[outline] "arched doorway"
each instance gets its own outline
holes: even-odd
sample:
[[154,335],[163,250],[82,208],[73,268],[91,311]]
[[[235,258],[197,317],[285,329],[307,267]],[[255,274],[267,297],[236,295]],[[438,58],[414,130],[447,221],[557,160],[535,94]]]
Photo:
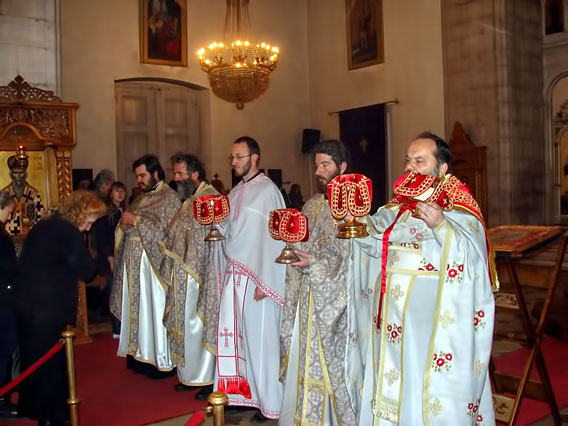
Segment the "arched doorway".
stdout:
[[117,178],[126,184],[128,189],[137,185],[131,167],[135,160],[146,154],[156,155],[165,171],[167,181],[171,180],[173,176],[169,159],[176,153],[181,152],[195,154],[202,159],[202,140],[203,94],[208,91],[201,87],[182,82],[159,79],[128,79],[115,82],[116,125],[117,149]]
[[551,112],[552,130],[551,140],[552,144],[554,185],[553,206],[554,223],[568,224],[568,74],[557,80],[551,90],[549,99]]

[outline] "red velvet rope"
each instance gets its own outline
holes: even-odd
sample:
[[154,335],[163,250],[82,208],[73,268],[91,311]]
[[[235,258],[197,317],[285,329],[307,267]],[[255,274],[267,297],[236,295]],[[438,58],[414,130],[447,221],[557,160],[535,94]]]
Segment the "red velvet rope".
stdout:
[[197,426],[202,423],[205,418],[205,417],[202,411],[198,411],[193,414],[193,415],[187,422],[184,426]]
[[15,379],[1,388],[0,389],[0,397],[10,391],[17,386],[24,380],[38,369],[42,365],[55,355],[58,351],[62,349],[64,345],[64,342],[60,340],[45,354],[35,362],[23,372]]

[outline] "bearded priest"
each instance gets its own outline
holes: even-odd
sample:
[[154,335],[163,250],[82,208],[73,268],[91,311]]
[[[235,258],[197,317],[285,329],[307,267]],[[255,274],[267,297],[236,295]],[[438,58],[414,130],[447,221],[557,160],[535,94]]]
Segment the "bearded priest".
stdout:
[[373,322],[368,352],[359,425],[456,425],[495,424],[491,387],[488,375],[488,367],[493,335],[494,309],[493,291],[498,285],[484,221],[477,204],[467,187],[454,176],[447,174],[452,154],[445,141],[432,133],[422,133],[408,148],[406,160],[406,174],[395,183],[393,199],[367,221],[372,235],[355,241],[374,258],[382,272],[374,293]]
[[219,266],[221,247],[221,241],[204,241],[210,227],[199,224],[194,215],[194,202],[201,197],[218,195],[217,191],[205,181],[206,176],[203,165],[195,155],[177,154],[171,158],[178,195],[183,201],[182,206],[171,222],[161,248],[165,256],[161,266],[161,274],[167,287],[164,321],[168,331],[171,357],[176,368],[180,383],[175,386],[177,391],[192,390],[199,386],[203,387],[196,397],[203,401],[213,390],[213,385],[215,366],[215,351],[217,339],[218,284],[221,280]]
[[[370,282],[374,282],[379,271],[375,266],[374,279],[367,278],[374,273],[368,269],[369,262],[365,260],[367,256],[354,246],[352,239],[336,239],[337,227],[327,196],[326,188],[336,177],[345,173],[350,165],[350,153],[346,145],[337,139],[318,142],[313,151],[315,175],[318,186],[318,193],[309,199],[302,210],[309,222],[309,240],[294,252],[302,259],[288,267],[285,300],[281,336],[281,378],[285,384],[280,424],[355,425],[361,401],[360,392],[363,380],[367,338],[372,298],[367,289]],[[369,200],[371,195],[367,192],[360,198]]]
[[258,143],[252,138],[246,136],[237,139],[233,144],[231,160],[235,175],[243,179],[229,194],[230,208],[230,217],[220,225],[225,237],[225,258],[226,266],[220,299],[217,357],[216,388],[228,394],[228,405],[255,408],[259,410],[255,415],[257,420],[275,419],[279,417],[282,398],[282,386],[278,379],[279,367],[279,348],[281,312],[284,299],[286,266],[274,262],[284,247],[284,243],[271,238],[268,228],[270,211],[286,207],[277,186],[259,170],[260,149]]
[[164,257],[158,243],[165,239],[167,227],[180,207],[181,203],[175,192],[163,181],[165,174],[157,158],[151,155],[146,155],[132,163],[138,186],[144,191],[122,215],[116,231],[114,270],[114,281],[111,297],[111,311],[121,322],[120,340],[118,351],[119,356],[130,356],[139,361],[153,365],[160,371],[170,371],[173,367],[170,355],[167,332],[163,322],[166,298],[166,287],[158,271]]

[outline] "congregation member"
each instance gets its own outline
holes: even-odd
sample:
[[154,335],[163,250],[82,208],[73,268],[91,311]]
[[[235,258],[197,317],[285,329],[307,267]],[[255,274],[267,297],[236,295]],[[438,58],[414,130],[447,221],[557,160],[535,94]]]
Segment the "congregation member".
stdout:
[[[119,356],[131,356],[136,360],[152,365],[161,371],[170,371],[173,367],[169,354],[169,346],[166,329],[163,323],[166,295],[165,289],[157,271],[164,257],[158,243],[166,238],[166,229],[181,205],[175,192],[164,181],[165,173],[157,158],[151,155],[145,155],[133,163],[133,169],[139,186],[143,192],[127,210],[122,213],[116,235],[114,266],[114,281],[111,298],[111,313],[121,321],[120,338],[118,352]],[[129,363],[134,369],[156,377],[161,377],[155,370],[146,368],[138,363]]]
[[102,169],[96,176],[92,184],[93,190],[102,202],[108,202],[112,185],[115,180],[114,173],[107,169]]
[[365,336],[370,320],[370,308],[368,299],[358,286],[362,284],[351,260],[354,255],[359,262],[359,254],[352,251],[352,240],[336,238],[337,229],[326,195],[326,188],[332,179],[348,170],[350,165],[350,154],[345,144],[337,140],[320,141],[313,150],[318,193],[307,201],[303,209],[309,223],[309,240],[301,245],[301,250],[294,250],[301,260],[292,264],[287,273],[286,294],[281,335],[281,353],[282,373],[286,372],[284,394],[280,424],[285,425],[297,424],[356,425],[360,399],[360,391],[364,372]]
[[225,237],[225,269],[220,302],[217,341],[217,366],[215,388],[228,394],[228,405],[260,409],[255,415],[256,420],[275,419],[279,417],[282,398],[282,386],[279,380],[279,344],[281,313],[284,296],[286,267],[274,261],[284,247],[284,243],[271,238],[268,227],[270,211],[286,207],[277,186],[259,170],[260,149],[258,144],[252,137],[239,137],[234,143],[230,158],[235,175],[242,178],[229,194],[230,206],[230,217],[220,225]]
[[[105,314],[109,311],[110,296],[112,292],[113,281],[115,232],[125,207],[126,189],[125,185],[121,182],[115,182],[111,184],[107,202],[108,210],[106,214],[98,221],[92,232],[94,241],[96,241],[97,263],[97,273],[105,277],[106,285],[104,291],[104,302]],[[114,338],[119,338],[120,330],[120,321],[111,314],[112,329]]]
[[[14,318],[13,301],[14,286],[17,278],[17,258],[15,246],[5,227],[6,223],[10,220],[15,206],[15,200],[9,192],[5,191],[0,191],[0,388],[10,382],[12,377],[13,356],[17,346],[17,342],[16,327]],[[11,404],[10,397],[10,393],[0,396],[0,417],[11,417],[17,414],[16,408]]]
[[[488,247],[486,231],[479,207],[466,186],[454,176],[447,174],[451,158],[449,146],[439,137],[430,133],[423,133],[409,145],[406,158],[406,174],[394,184],[395,198],[369,219],[371,236],[355,241],[381,264],[382,274],[374,293],[375,301],[373,312],[376,322],[372,328],[367,360],[359,425],[470,425],[495,423],[488,369],[492,340],[494,313],[493,289],[498,285]],[[429,176],[441,179],[435,188],[429,182]]]
[[217,191],[205,181],[206,176],[203,165],[195,155],[176,154],[171,159],[178,196],[183,200],[183,204],[169,225],[166,238],[162,247],[165,256],[161,266],[161,275],[167,287],[164,323],[168,331],[171,358],[176,368],[179,382],[174,388],[179,391],[196,389],[196,386],[204,386],[195,397],[204,401],[212,391],[215,369],[215,352],[217,337],[218,293],[219,271],[220,242],[208,242],[204,240],[210,228],[198,223],[194,216],[194,201],[203,196],[219,195]]
[[[106,207],[92,191],[79,190],[72,193],[63,204],[58,213],[40,221],[31,229],[24,242],[20,262],[20,272],[16,288],[16,315],[22,371],[38,360],[61,339],[61,333],[66,330],[67,325],[74,325],[76,321],[78,297],[78,280],[85,281],[95,274],[96,265],[84,241],[82,232],[88,231],[93,223],[106,212]],[[59,351],[19,386],[18,413],[37,420],[39,425],[63,425],[68,414],[67,398],[68,394],[68,384],[64,351]]]

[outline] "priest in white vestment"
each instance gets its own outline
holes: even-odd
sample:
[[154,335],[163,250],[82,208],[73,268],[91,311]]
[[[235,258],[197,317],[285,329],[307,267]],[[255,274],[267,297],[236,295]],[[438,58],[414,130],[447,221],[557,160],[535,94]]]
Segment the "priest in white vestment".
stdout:
[[[423,133],[408,148],[406,167],[408,173],[395,184],[395,198],[367,220],[373,235],[355,241],[380,262],[383,273],[374,293],[373,320],[368,351],[359,425],[495,425],[488,369],[492,340],[494,313],[493,291],[498,285],[483,220],[477,204],[466,187],[456,177],[446,174],[451,157],[448,145],[440,138],[430,133]],[[438,195],[426,198],[412,197],[423,190],[419,184],[423,175],[441,178],[435,189]]]
[[205,170],[199,159],[193,155],[177,154],[171,159],[178,195],[184,201],[180,209],[169,225],[166,238],[161,246],[165,256],[160,269],[160,273],[167,287],[164,323],[168,330],[171,357],[176,368],[179,381],[175,388],[178,391],[195,389],[196,386],[203,386],[202,390],[197,394],[197,398],[203,400],[213,391],[218,313],[218,284],[222,279],[219,268],[219,256],[221,252],[221,242],[204,241],[211,227],[199,224],[194,216],[194,200],[205,196],[218,195],[217,191],[205,181]]
[[168,225],[180,207],[181,203],[175,192],[163,181],[165,174],[156,157],[147,155],[134,162],[133,168],[139,186],[143,192],[123,214],[116,232],[114,274],[114,282],[111,297],[111,313],[121,320],[121,328],[118,355],[123,356],[131,355],[135,360],[154,365],[158,370],[167,371],[173,369],[166,328],[163,323],[166,298],[165,284],[157,272],[164,257],[158,243],[165,238]]
[[228,405],[259,408],[256,417],[275,419],[279,417],[282,398],[282,385],[279,381],[279,349],[281,314],[284,297],[286,266],[274,263],[284,246],[284,242],[271,239],[268,228],[270,210],[285,208],[282,196],[277,186],[266,176],[258,170],[260,150],[255,140],[249,137],[240,137],[233,145],[231,157],[234,173],[244,179],[229,193],[230,207],[230,218],[221,225],[225,238],[225,260],[226,264],[219,311],[219,326],[217,338],[217,354],[216,389],[228,393]]

